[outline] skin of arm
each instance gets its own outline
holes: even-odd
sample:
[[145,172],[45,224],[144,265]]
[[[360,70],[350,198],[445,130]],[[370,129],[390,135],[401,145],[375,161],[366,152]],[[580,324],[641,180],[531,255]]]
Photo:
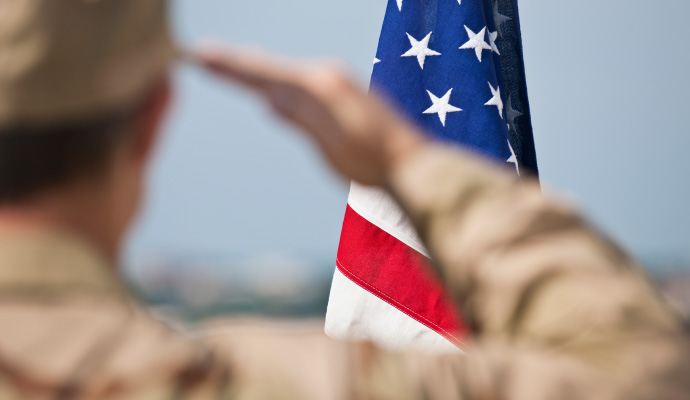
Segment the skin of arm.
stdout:
[[[381,186],[390,191],[411,218],[432,255],[437,272],[470,323],[474,342],[466,357],[393,354],[365,345],[345,346],[351,372],[348,387],[356,387],[354,398],[510,399],[568,398],[626,398],[634,387],[646,386],[652,394],[657,387],[675,387],[668,381],[652,380],[659,368],[689,370],[681,355],[689,348],[680,320],[651,286],[636,262],[596,231],[568,207],[544,198],[536,182],[519,182],[513,174],[462,150],[446,148],[432,143],[375,95],[367,95],[347,77],[342,68],[331,62],[303,62],[285,59],[254,50],[211,47],[196,52],[192,58],[220,77],[243,85],[263,98],[278,114],[301,129],[313,141],[332,167],[343,176],[367,185]],[[640,368],[642,357],[651,361]],[[324,363],[336,369],[337,361]]]

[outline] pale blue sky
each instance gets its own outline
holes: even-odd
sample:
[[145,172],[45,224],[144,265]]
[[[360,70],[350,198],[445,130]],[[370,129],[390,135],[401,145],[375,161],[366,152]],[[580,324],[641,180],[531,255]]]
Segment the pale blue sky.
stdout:
[[[638,0],[524,0],[520,2],[527,73],[537,149],[543,182],[582,206],[596,223],[639,256],[690,256],[690,182],[685,178],[690,170],[690,122],[687,98],[690,91],[690,32],[687,28],[690,4],[687,0],[644,1]],[[177,100],[152,170],[148,201],[126,250],[126,260],[130,265],[152,257],[258,257],[272,254],[334,261],[347,194],[347,184],[333,176],[307,142],[272,117],[255,99],[184,66],[176,72]],[[299,56],[324,56],[342,59],[365,86],[367,82],[385,8],[385,0],[263,0],[241,1],[220,0],[174,1],[175,28],[182,43],[194,43],[206,37],[216,37]]]

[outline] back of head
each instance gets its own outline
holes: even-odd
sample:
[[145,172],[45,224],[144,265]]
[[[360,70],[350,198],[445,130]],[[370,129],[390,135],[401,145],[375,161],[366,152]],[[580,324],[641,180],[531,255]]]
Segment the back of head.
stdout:
[[174,53],[167,18],[167,1],[161,0],[0,0],[0,203],[29,196],[45,187],[70,179],[76,174],[97,169],[122,134],[124,125],[130,120],[153,87],[164,77]]

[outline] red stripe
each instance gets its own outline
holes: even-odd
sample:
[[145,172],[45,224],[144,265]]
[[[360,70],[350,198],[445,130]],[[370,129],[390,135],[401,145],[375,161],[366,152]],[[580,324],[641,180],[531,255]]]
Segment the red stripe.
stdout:
[[467,329],[455,307],[431,268],[429,260],[424,256],[359,215],[348,205],[346,212],[337,259],[338,269],[346,276],[360,286],[441,335],[459,347],[462,338],[466,335]]

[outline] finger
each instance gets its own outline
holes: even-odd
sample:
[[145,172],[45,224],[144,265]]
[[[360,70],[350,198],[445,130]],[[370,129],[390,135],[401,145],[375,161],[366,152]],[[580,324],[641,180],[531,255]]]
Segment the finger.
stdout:
[[192,61],[223,77],[228,78],[252,89],[259,91],[276,112],[291,122],[307,130],[313,130],[313,126],[305,122],[303,116],[305,109],[314,110],[310,97],[304,89],[303,84],[305,80],[300,80],[300,75],[306,75],[307,66],[303,65],[296,67],[297,62],[285,59],[254,49],[231,48],[225,45],[214,43],[205,45],[191,53]]
[[216,43],[211,45],[207,44],[192,52],[192,57],[209,70],[223,77],[229,78],[241,84],[260,90],[266,90],[269,86],[286,84],[296,81],[298,68],[296,62],[255,49],[231,47]]

